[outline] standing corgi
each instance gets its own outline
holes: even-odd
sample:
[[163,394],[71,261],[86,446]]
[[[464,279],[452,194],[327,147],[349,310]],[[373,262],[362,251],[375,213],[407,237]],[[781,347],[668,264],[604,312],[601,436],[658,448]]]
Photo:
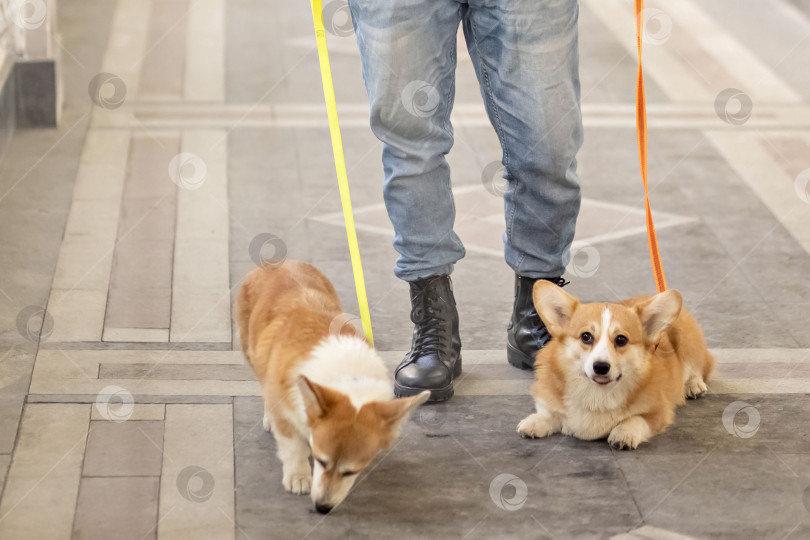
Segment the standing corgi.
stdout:
[[[287,491],[298,494],[310,493],[317,511],[325,514],[345,498],[360,472],[368,466],[377,455],[398,437],[410,411],[428,399],[429,391],[405,399],[393,400],[393,385],[379,355],[353,327],[347,324],[334,288],[325,276],[309,264],[287,260],[278,268],[263,267],[253,270],[246,278],[239,295],[237,309],[243,353],[252,366],[263,389],[264,401],[263,427],[274,432],[283,469],[283,486]],[[310,454],[314,459],[314,475],[309,460]]]
[[532,391],[537,412],[522,420],[516,430],[525,437],[541,437],[560,432],[586,440],[605,438],[615,449],[632,449],[664,430],[673,422],[675,407],[689,398],[697,398],[707,390],[705,382],[713,369],[714,359],[706,347],[704,337],[696,321],[682,306],[682,297],[678,291],[670,290],[654,296],[640,296],[617,304],[605,303],[580,304],[578,300],[548,280],[537,280],[533,290],[533,302],[552,336],[551,342],[537,354],[535,363],[536,379]]

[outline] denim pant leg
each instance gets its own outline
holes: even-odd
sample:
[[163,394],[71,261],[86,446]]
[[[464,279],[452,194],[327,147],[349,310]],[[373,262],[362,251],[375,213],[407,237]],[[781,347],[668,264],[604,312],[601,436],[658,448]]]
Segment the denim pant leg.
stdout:
[[397,277],[409,281],[435,274],[450,273],[454,263],[466,254],[462,244],[453,230],[455,210],[451,188],[449,167],[445,157],[452,147],[453,135],[450,118],[454,94],[454,73],[456,65],[456,35],[461,17],[461,5],[455,0],[348,0],[361,55],[364,80],[370,103],[370,122],[373,133],[383,144],[382,157],[384,168],[383,196],[389,217],[395,230],[394,247],[399,254],[394,272]]
[[500,139],[507,183],[504,195],[506,226],[504,237],[506,263],[518,274],[529,277],[556,277],[561,275],[570,260],[570,250],[580,205],[580,191],[576,170],[576,154],[583,140],[580,106],[577,34],[578,5],[576,0],[469,0],[470,8],[462,23],[489,117]]

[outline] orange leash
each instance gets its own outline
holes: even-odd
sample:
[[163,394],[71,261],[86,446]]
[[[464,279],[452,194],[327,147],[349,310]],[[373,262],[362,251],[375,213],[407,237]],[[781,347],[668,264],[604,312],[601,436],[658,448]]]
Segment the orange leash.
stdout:
[[636,119],[641,173],[644,189],[647,235],[651,260],[656,286],[659,293],[667,290],[666,282],[649,200],[647,172],[647,137],[646,108],[642,66],[643,5],[643,0],[634,0],[635,8],[635,24],[638,52],[638,68],[636,92]]

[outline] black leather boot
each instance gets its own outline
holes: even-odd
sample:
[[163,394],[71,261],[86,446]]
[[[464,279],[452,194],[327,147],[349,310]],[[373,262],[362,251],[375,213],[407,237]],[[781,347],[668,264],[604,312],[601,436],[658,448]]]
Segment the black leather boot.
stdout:
[[430,401],[444,401],[453,396],[453,380],[461,374],[462,364],[461,360],[458,315],[452,289],[452,284],[449,275],[436,275],[410,282],[410,292],[412,308],[411,319],[415,324],[411,348],[396,370],[394,390],[396,397],[404,397],[414,395],[426,390],[431,390]]
[[561,287],[569,283],[562,278],[532,278],[516,275],[515,284],[515,298],[512,316],[507,331],[507,359],[510,364],[524,370],[533,369],[536,353],[550,341],[551,337],[545,325],[540,318],[534,306],[532,295],[534,283],[539,279],[544,279],[552,282]]

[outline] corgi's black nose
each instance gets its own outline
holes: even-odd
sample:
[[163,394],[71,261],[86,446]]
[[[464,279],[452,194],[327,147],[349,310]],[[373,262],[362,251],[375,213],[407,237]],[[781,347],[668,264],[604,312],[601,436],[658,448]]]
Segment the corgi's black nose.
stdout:
[[317,511],[322,514],[326,514],[330,512],[333,507],[333,506],[328,505],[324,504],[316,504],[315,506]]
[[595,374],[599,375],[603,375],[607,374],[610,370],[610,363],[603,361],[597,361],[593,363],[593,369]]

